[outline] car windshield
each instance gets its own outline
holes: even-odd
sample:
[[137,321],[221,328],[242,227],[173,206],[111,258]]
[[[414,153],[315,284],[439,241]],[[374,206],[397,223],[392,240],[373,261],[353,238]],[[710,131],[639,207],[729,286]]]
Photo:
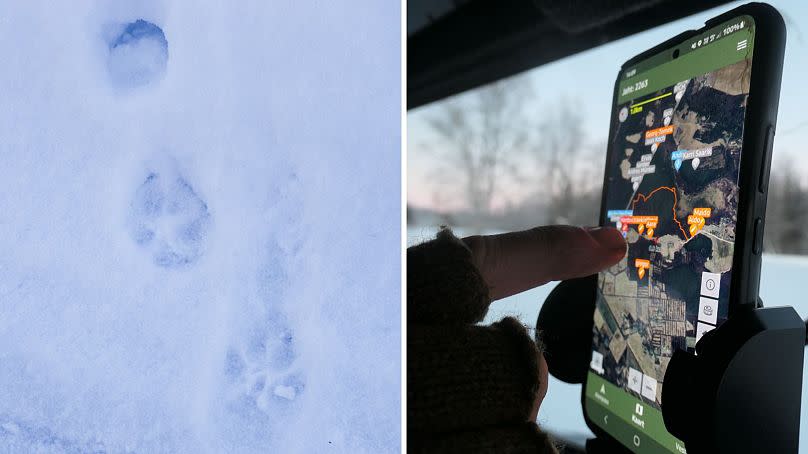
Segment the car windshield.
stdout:
[[[699,29],[708,19],[743,3],[735,2],[573,56],[410,111],[407,117],[407,240],[410,245],[432,238],[438,226],[447,225],[460,235],[498,232],[547,224],[597,225],[614,82],[621,64],[633,56],[688,29]],[[788,35],[768,201],[760,295],[766,305],[794,305],[802,317],[808,316],[808,303],[787,297],[799,294],[798,277],[808,275],[808,236],[804,227],[808,219],[808,163],[804,156],[804,137],[808,132],[808,118],[803,107],[808,104],[808,91],[802,86],[808,73],[808,49],[808,33],[799,21],[808,17],[808,3],[793,1],[770,1],[784,16]],[[538,422],[550,431],[578,443],[591,436],[580,407],[580,386],[566,384],[551,378],[548,395],[541,408]],[[554,283],[493,303],[484,324],[510,314],[533,327],[541,305]],[[803,425],[801,443],[808,444],[808,427]],[[803,391],[803,408],[808,404]]]

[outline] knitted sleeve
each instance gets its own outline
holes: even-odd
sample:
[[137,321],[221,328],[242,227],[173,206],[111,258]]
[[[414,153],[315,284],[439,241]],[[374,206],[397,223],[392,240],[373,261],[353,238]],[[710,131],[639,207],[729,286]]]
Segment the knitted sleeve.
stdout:
[[416,325],[408,327],[407,352],[407,424],[409,453],[523,453],[556,454],[557,450],[548,436],[541,431],[535,423],[528,421],[539,389],[538,348],[521,324],[514,318],[506,318],[489,326],[469,325]]
[[414,432],[443,432],[463,430],[474,427],[521,423],[527,421],[539,390],[538,349],[522,325],[515,318],[506,318],[489,326],[468,325],[464,326],[411,326],[408,330],[407,372],[408,382],[408,428]]
[[436,239],[407,249],[407,324],[458,324],[477,323],[483,319],[491,302],[486,284],[482,276],[472,261],[471,250],[447,228],[439,232]]

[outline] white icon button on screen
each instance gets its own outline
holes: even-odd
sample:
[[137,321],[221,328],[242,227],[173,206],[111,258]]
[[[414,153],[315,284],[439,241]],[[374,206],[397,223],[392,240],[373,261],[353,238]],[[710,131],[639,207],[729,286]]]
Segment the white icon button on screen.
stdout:
[[643,374],[642,389],[642,396],[652,401],[652,402],[656,400],[657,390],[657,381],[653,378],[647,375]]
[[629,389],[639,394],[641,394],[642,373],[634,368],[629,368],[628,385]]
[[699,306],[698,320],[704,322],[709,323],[713,325],[717,324],[718,301],[714,299],[702,296],[700,297]]
[[696,340],[697,344],[701,338],[704,334],[714,329],[715,327],[711,325],[699,322],[697,325]]
[[716,273],[702,272],[701,283],[701,295],[710,297],[715,298],[719,298],[720,283],[720,279],[721,275]]
[[602,375],[604,373],[603,364],[603,355],[597,351],[593,351],[590,365],[591,369],[595,370],[597,373]]

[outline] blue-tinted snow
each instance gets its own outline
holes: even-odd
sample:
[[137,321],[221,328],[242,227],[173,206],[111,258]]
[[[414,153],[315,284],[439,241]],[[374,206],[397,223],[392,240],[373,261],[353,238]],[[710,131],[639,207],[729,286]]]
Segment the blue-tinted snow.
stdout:
[[0,289],[0,453],[142,453],[389,452],[398,450],[400,435],[400,151],[399,8],[384,2],[361,1],[348,8],[336,2],[101,2],[92,0],[62,4],[42,1],[0,3]]

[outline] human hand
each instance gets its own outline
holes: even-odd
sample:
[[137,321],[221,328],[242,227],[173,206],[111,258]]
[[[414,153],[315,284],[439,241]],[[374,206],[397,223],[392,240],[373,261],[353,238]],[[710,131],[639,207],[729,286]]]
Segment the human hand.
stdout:
[[[587,229],[568,226],[546,226],[523,231],[496,235],[467,237],[462,240],[472,251],[473,260],[488,285],[492,301],[504,298],[554,280],[561,280],[587,276],[615,264],[626,254],[626,243],[619,231],[610,227],[600,227]],[[540,381],[540,388],[531,411],[530,420],[535,421],[542,401],[546,394],[548,382],[548,366],[542,353],[538,362]]]
[[593,274],[618,262],[626,254],[626,243],[618,229],[607,227],[585,228],[569,226],[543,226],[523,231],[484,236],[464,237],[463,242],[471,249],[473,260],[488,285],[491,299],[498,300],[544,284],[551,281],[569,279]]

